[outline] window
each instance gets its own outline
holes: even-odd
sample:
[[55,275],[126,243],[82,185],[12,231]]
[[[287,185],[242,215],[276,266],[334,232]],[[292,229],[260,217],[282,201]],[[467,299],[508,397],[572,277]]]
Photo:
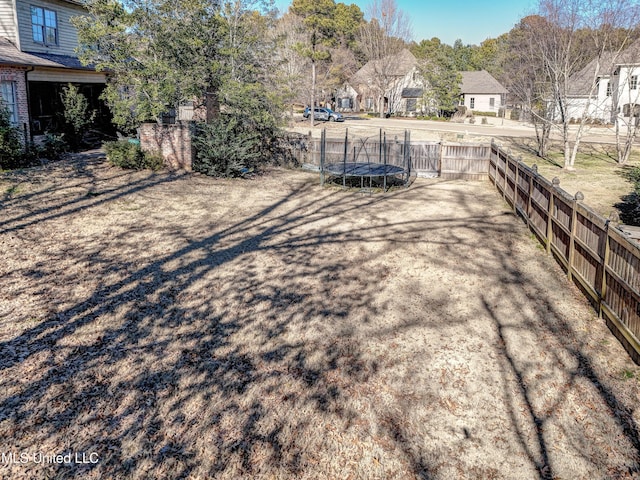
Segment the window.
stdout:
[[410,98],[406,100],[406,111],[409,112],[415,112],[417,108],[417,99],[413,98]]
[[2,103],[4,107],[8,110],[10,116],[10,120],[12,124],[18,124],[17,105],[16,90],[16,86],[15,82],[9,81],[2,81],[0,84],[0,94],[2,98]]
[[475,107],[475,99],[476,98],[472,97],[470,99],[470,109],[474,109]]
[[372,97],[368,97],[367,99],[366,97],[366,101],[365,103],[366,107],[368,110],[373,109],[374,100]]
[[495,98],[491,97],[489,100],[489,104],[491,108],[494,108],[495,106]]
[[57,16],[55,11],[44,9],[45,8],[31,6],[31,18],[33,42],[42,43],[46,45],[57,45],[58,41],[57,20]]
[[[632,116],[637,118],[640,117],[640,105],[636,104],[625,104],[623,107],[623,116],[626,117],[630,117]],[[633,116],[632,114],[633,111]]]
[[606,91],[606,96],[611,96],[612,94],[612,88],[610,80],[607,84]]
[[638,85],[638,76],[636,75],[634,75],[630,77],[630,89],[632,90],[636,90]]

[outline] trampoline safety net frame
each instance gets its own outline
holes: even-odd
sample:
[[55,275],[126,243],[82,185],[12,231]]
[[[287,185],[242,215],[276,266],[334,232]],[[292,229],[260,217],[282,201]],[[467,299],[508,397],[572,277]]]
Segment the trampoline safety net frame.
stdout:
[[[411,168],[411,155],[410,132],[405,129],[403,142],[399,141],[396,137],[388,142],[386,133],[380,130],[378,137],[350,138],[346,128],[344,141],[336,140],[330,140],[331,152],[328,152],[327,146],[326,128],[321,131],[320,148],[320,182],[321,186],[330,181],[342,180],[342,187],[347,188],[348,179],[350,186],[353,179],[360,178],[360,188],[364,190],[368,179],[368,188],[372,192],[374,182],[386,192],[389,186],[400,180],[400,184],[406,187],[410,184]],[[340,147],[341,152],[335,151]]]

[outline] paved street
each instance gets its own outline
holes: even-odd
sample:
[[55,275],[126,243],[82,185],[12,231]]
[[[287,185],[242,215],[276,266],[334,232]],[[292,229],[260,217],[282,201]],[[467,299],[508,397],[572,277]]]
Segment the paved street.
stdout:
[[[383,119],[345,114],[345,121],[340,123],[326,122],[317,122],[312,131],[313,136],[319,135],[321,130],[325,127],[331,136],[343,135],[347,127],[352,135],[376,135],[381,128],[389,135],[402,135],[405,129],[410,129],[413,140],[438,140],[443,139],[449,141],[487,141],[493,138],[498,139],[506,137],[535,138],[535,131],[532,125],[510,120],[498,118],[487,118],[488,124],[484,125],[478,120],[476,124],[432,121],[406,118],[393,118]],[[583,137],[583,141],[598,143],[615,143],[615,133],[612,127],[587,127],[586,132]],[[308,121],[297,115],[292,129],[301,133],[308,133],[311,128]],[[561,138],[558,131],[552,133],[552,138],[557,139]]]

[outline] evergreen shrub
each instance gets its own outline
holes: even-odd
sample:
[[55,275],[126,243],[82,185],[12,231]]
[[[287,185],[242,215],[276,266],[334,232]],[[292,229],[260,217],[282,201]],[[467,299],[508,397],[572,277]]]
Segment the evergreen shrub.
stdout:
[[119,140],[117,141],[105,142],[103,146],[107,156],[107,160],[113,165],[121,168],[139,170],[148,169],[156,171],[162,168],[163,164],[163,160],[159,155],[142,151],[139,144],[128,140]]

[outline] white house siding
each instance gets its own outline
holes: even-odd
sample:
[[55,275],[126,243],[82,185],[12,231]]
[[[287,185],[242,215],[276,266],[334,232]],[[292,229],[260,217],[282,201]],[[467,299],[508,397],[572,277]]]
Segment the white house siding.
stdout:
[[[567,117],[570,119],[577,119],[581,118],[586,108],[594,109],[593,104],[596,99],[591,99],[590,101],[588,97],[575,97],[568,99],[567,112]],[[557,120],[560,121],[559,111],[557,114]],[[589,113],[591,114],[596,113],[591,111]],[[586,106],[589,102],[589,107]]]
[[[633,116],[633,110],[635,107],[637,116],[640,103],[640,67],[636,66],[621,66],[619,69],[619,75],[612,77],[616,80],[617,88],[614,92],[614,100],[617,108],[615,113],[623,125],[626,125]],[[635,85],[632,85],[632,77],[636,76]]]
[[[476,112],[494,112],[497,114],[502,105],[501,102],[501,94],[478,94],[468,93],[464,95],[464,104],[467,108]],[[471,99],[474,98],[474,107],[471,106]],[[494,106],[491,106],[491,98],[494,98]]]
[[[76,16],[86,14],[86,10],[79,6],[73,5],[69,3],[55,0],[49,1],[36,0],[24,1],[17,1],[18,21],[21,47],[22,51],[75,56],[74,50],[78,45],[77,30],[70,24],[70,18]],[[44,8],[55,11],[57,16],[58,40],[58,45],[44,45],[33,41],[31,25],[31,6]]]
[[[575,95],[567,97],[567,117],[576,121],[584,117],[590,120],[594,120],[606,123],[612,122],[612,112],[613,98],[616,92],[615,82],[607,77],[601,77],[598,81],[598,86],[593,92],[593,96],[589,97],[587,94],[581,95]],[[556,117],[559,119],[559,112]],[[611,82],[611,87],[608,86]]]
[[[604,123],[610,123],[612,120],[612,109],[611,96],[603,98],[593,97],[590,101],[587,97],[582,98],[574,97],[569,100],[567,110],[567,115],[569,119],[579,120],[584,115],[586,119],[598,121]],[[588,106],[586,110],[584,109],[588,101]]]
[[[612,112],[613,98],[617,91],[616,87],[614,86],[615,82],[610,78],[603,77],[599,81],[595,94],[596,96],[595,100],[591,102],[587,115],[588,118],[600,120],[605,123],[610,123],[612,120]],[[576,118],[580,118],[578,115]]]
[[0,0],[0,36],[8,39],[17,46],[18,44],[17,39],[16,18],[13,7],[14,0]]

